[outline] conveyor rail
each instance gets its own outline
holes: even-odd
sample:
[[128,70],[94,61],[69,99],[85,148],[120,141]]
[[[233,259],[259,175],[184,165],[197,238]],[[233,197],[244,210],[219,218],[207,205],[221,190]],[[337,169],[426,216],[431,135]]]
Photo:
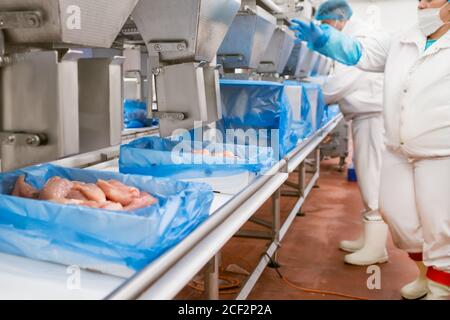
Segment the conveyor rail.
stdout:
[[[85,285],[89,289],[86,293],[88,298],[98,298],[102,296],[108,299],[172,299],[208,264],[217,264],[217,256],[225,245],[257,211],[270,197],[274,199],[272,230],[274,236],[271,243],[268,247],[267,254],[275,259],[278,246],[302,207],[303,203],[319,177],[319,148],[321,143],[343,118],[339,115],[320,130],[306,140],[264,175],[257,179],[239,194],[231,196],[229,200],[214,211],[209,219],[175,247],[129,279],[112,278],[101,274],[88,273]],[[44,280],[56,283],[48,288],[59,287],[55,292],[64,292],[65,282],[64,277],[65,267],[18,257],[8,256],[0,266],[0,284],[3,277],[11,290],[39,276],[43,277],[42,281],[37,278],[34,287],[38,299],[42,296],[37,293]],[[298,201],[282,226],[279,220],[279,204],[281,186],[288,180],[289,174],[299,167]],[[118,156],[119,149],[116,147],[59,161],[55,164],[71,167],[87,167],[94,164],[98,166]],[[246,299],[270,259],[263,256],[255,270],[244,285],[237,299]],[[305,161],[312,154],[316,160],[316,171],[307,186],[305,182]],[[217,275],[209,274],[209,282],[207,293],[208,298],[217,298]],[[35,274],[26,265],[31,265],[41,271]],[[0,296],[8,297],[8,292],[0,290]],[[97,292],[93,291],[98,283],[102,283]],[[8,272],[14,272],[14,277],[8,277]],[[79,297],[79,295],[68,294],[68,297]],[[46,270],[53,274],[46,275]],[[112,293],[110,288],[117,288]],[[17,264],[13,267],[7,263]],[[16,287],[11,279],[17,282]],[[18,271],[15,269],[19,265]]]

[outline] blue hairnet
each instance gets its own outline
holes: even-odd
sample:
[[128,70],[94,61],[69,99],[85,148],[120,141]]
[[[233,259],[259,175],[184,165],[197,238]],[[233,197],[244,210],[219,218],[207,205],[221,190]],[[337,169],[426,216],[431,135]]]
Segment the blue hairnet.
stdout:
[[346,0],[328,0],[321,5],[318,10],[315,19],[320,21],[323,20],[348,20],[353,16],[353,11],[349,4]]

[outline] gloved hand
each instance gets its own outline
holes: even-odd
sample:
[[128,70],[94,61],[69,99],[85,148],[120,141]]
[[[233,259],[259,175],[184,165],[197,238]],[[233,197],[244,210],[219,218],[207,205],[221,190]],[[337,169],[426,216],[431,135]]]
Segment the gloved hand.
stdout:
[[306,41],[310,46],[319,48],[323,46],[327,41],[330,35],[326,31],[326,29],[323,29],[312,22],[308,23],[301,21],[302,20],[292,19],[290,29],[296,31],[296,36],[299,41]]

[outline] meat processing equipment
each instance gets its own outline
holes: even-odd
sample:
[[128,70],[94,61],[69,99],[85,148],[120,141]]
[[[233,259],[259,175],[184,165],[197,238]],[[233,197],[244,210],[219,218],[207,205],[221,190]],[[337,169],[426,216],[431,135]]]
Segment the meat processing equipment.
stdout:
[[121,51],[110,49],[89,49],[83,51],[88,52],[78,62],[79,94],[79,107],[80,153],[85,153],[121,144],[122,138],[122,132],[123,126],[122,115],[123,93],[123,73],[122,68],[125,58],[121,55]]
[[319,54],[310,50],[305,42],[301,42],[296,44],[291,54],[284,70],[282,74],[288,78],[295,79],[300,79],[305,78],[309,76],[316,65],[319,58]]
[[292,51],[294,47],[295,36],[293,32],[284,25],[278,25],[270,41],[267,49],[262,57],[258,67],[257,72],[263,75],[263,78],[268,79],[279,78],[279,76],[283,71],[287,63]]
[[228,32],[218,52],[218,62],[222,64],[226,75],[232,78],[240,77],[247,78],[257,69],[261,60],[268,47],[277,26],[277,21],[275,17],[259,6],[255,0],[243,0],[241,7]]
[[148,57],[142,50],[141,46],[137,45],[125,45],[123,52],[123,56],[125,57],[124,68],[124,99],[146,101],[147,97],[147,65]]
[[82,57],[82,52],[70,48],[80,47],[100,47],[109,48],[136,4],[138,0],[125,0],[112,2],[107,0],[1,0],[0,5],[0,62],[1,82],[0,103],[1,107],[2,169],[7,171],[80,153],[79,110],[78,60]]
[[[146,45],[149,56],[149,69],[153,75],[149,80],[149,113],[160,119],[160,132],[162,136],[171,136],[176,129],[193,129],[195,121],[200,121],[205,124],[212,123],[221,118],[221,110],[219,80],[219,74],[216,62],[216,54],[232,23],[235,16],[241,5],[241,0],[140,0],[132,14],[133,19]],[[154,113],[152,109],[153,85],[153,77],[158,111]]]
[[332,60],[322,55],[318,54],[314,65],[309,75],[314,77],[317,76],[326,76],[330,73],[331,69],[333,63]]

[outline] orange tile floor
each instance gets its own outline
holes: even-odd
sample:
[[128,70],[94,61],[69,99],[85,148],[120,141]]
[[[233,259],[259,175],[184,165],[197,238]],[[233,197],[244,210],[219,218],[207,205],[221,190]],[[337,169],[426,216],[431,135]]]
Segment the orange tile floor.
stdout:
[[[305,217],[297,217],[283,240],[278,255],[278,261],[281,265],[280,272],[293,284],[311,289],[337,292],[352,296],[371,299],[400,299],[399,288],[416,277],[418,272],[405,253],[395,248],[389,238],[388,245],[390,261],[380,266],[381,289],[368,289],[367,283],[370,276],[366,267],[357,267],[344,264],[343,259],[345,253],[338,250],[338,242],[343,239],[356,239],[362,227],[361,214],[362,204],[357,184],[346,181],[346,172],[338,172],[337,160],[333,159],[322,162],[321,176],[318,183],[319,188],[313,190],[303,208]],[[319,299],[349,299],[343,297],[304,292],[290,286],[280,278],[274,269],[266,268],[249,296],[250,300],[260,299],[271,300],[283,299],[292,300]],[[223,248],[221,267],[225,268],[231,264],[235,264],[249,271],[253,270],[259,260],[267,242],[263,240],[234,238]],[[202,293],[187,286],[176,298],[181,299],[200,299],[204,297]],[[281,201],[282,222],[296,202],[294,198],[283,197]],[[269,202],[255,215],[260,218],[270,219],[271,202]],[[222,272],[226,275],[245,282],[245,276]],[[265,230],[248,222],[243,228],[254,230]],[[235,293],[221,294],[221,299],[234,299]],[[294,182],[296,177],[292,176]]]

